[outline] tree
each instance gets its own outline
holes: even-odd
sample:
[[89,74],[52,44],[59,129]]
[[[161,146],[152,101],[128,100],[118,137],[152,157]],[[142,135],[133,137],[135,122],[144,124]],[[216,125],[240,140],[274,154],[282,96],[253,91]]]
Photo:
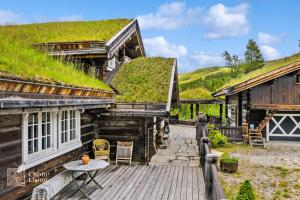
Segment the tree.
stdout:
[[246,49],[247,47],[245,54],[245,61],[247,65],[246,72],[247,73],[254,70],[261,68],[264,66],[264,60],[261,52],[258,46],[254,40],[253,39],[249,39],[248,43]]
[[226,63],[226,66],[232,69],[230,70],[233,72],[237,70],[239,65],[241,62],[238,56],[236,55],[232,55],[232,57],[228,51],[224,51],[224,53],[222,55]]

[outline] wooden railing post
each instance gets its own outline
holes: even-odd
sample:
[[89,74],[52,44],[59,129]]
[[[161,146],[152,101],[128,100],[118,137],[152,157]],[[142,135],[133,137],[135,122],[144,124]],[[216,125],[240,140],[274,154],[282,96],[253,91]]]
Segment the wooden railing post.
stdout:
[[205,162],[205,158],[206,154],[210,153],[211,152],[207,152],[205,146],[206,145],[208,145],[210,151],[210,140],[206,137],[202,137],[200,143],[199,149],[200,153],[200,158],[201,164],[205,165],[204,164]]
[[243,143],[248,144],[249,140],[249,132],[248,123],[243,123],[242,126],[243,139]]
[[[213,183],[213,181],[212,166],[210,165],[215,164],[216,164],[218,160],[218,156],[210,153],[205,156],[205,165],[204,174],[205,188],[206,192],[208,195],[211,194]],[[208,199],[210,199],[209,197]]]

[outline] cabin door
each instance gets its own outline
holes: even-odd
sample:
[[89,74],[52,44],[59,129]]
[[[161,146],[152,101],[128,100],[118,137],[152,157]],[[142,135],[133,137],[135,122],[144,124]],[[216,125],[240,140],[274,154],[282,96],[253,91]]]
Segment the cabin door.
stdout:
[[278,140],[285,141],[294,140],[300,140],[300,114],[282,114],[278,113],[273,116],[273,117],[267,125],[267,141]]

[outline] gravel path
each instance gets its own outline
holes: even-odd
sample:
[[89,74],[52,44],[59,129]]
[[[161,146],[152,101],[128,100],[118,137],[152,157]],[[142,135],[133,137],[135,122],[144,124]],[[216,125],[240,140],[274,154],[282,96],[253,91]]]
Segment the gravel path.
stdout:
[[232,156],[239,158],[239,169],[237,173],[233,174],[219,172],[226,193],[229,198],[233,198],[238,191],[239,185],[246,180],[250,180],[256,192],[259,199],[283,199],[300,200],[300,146],[282,146],[280,145],[269,147],[267,149],[253,148],[242,146],[227,152]]

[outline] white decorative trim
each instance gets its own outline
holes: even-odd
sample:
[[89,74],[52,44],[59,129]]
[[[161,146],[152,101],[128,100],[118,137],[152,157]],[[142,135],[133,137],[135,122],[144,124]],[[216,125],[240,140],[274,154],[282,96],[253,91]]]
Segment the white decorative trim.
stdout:
[[[300,114],[282,114],[278,113],[280,114],[275,114],[271,120],[275,125],[273,129],[271,131],[268,123],[266,128],[267,134],[267,141],[269,141],[269,137],[272,136],[276,136],[293,137],[300,137],[300,134],[292,134],[298,127],[300,130],[300,122],[297,122],[294,118],[294,116],[300,116]],[[290,133],[286,133],[281,126],[281,124],[288,116],[295,124],[294,128],[292,129]],[[277,134],[273,132],[278,128],[279,128],[283,134]],[[280,116],[282,117],[278,122],[275,120],[274,119],[275,116]]]
[[51,154],[49,154],[45,157],[41,157],[40,159],[35,160],[31,162],[21,164],[18,168],[18,172],[20,172],[33,167],[47,161],[64,154],[68,152],[78,148],[82,146],[82,142],[81,141],[77,141],[69,145],[69,147],[55,152]]

